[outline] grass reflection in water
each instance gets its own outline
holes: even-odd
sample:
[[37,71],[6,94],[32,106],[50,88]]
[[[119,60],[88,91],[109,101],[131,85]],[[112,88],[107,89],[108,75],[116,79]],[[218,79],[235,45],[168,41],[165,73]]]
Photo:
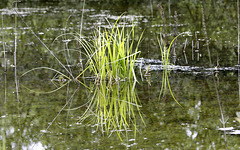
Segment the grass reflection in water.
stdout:
[[140,111],[141,104],[140,106],[139,101],[135,88],[135,82],[117,82],[109,86],[107,82],[101,82],[101,84],[93,86],[93,91],[86,110],[79,120],[79,122],[84,122],[82,121],[87,120],[92,124],[97,124],[97,128],[106,133],[110,135],[114,132],[116,132],[121,140],[121,136],[124,135],[123,132],[127,133],[128,130],[131,130],[131,126],[133,125],[133,130],[136,131],[137,121],[136,121],[139,116],[144,124]]

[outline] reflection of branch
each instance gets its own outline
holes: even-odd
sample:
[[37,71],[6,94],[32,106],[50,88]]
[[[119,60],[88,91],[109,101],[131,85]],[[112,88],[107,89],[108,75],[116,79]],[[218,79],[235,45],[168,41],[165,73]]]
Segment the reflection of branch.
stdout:
[[[72,95],[66,103],[60,110],[53,120],[51,120],[53,121],[49,123],[49,125],[45,130],[45,132],[43,132],[39,135],[39,139],[41,139],[44,133],[46,133],[50,127],[51,127],[53,123],[58,117],[64,109],[69,103],[73,98],[73,97],[78,90],[79,88],[79,86],[78,86],[75,91],[74,91]],[[34,148],[36,144],[36,142],[32,147],[33,150]]]
[[[221,117],[220,121],[222,124],[224,129],[225,129],[225,125],[228,119],[229,118],[225,119],[224,117],[222,108],[219,95],[217,84],[214,76],[213,70],[211,70],[212,78],[214,82],[214,85],[216,94],[219,107],[221,115]],[[213,65],[211,59],[211,55],[209,47],[208,37],[207,36],[207,32],[205,20],[203,4],[201,3],[202,19],[203,28],[205,36],[206,46],[207,44],[207,49],[209,57],[209,62],[211,68]],[[224,130],[225,144],[227,150],[228,145],[227,147],[227,143],[226,130]]]
[[238,66],[238,79],[239,91],[239,106],[240,104],[240,66]]
[[239,42],[240,38],[240,31],[239,33],[240,28],[240,24],[239,20],[240,22],[239,17],[239,0],[237,0],[237,8],[238,14],[237,12],[238,16],[237,14],[238,20],[238,77],[239,91],[239,106],[240,104],[240,40]]

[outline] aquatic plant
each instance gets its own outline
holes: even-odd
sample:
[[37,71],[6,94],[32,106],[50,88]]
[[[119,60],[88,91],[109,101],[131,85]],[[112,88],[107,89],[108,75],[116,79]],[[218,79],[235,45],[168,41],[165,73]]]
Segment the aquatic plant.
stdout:
[[158,4],[159,9],[160,7],[163,23],[162,34],[160,34],[160,40],[158,37],[158,42],[160,47],[162,63],[164,67],[162,79],[162,83],[160,92],[159,97],[160,100],[161,96],[165,96],[166,95],[167,85],[171,95],[176,102],[181,106],[178,102],[174,96],[172,91],[171,88],[169,81],[168,74],[169,74],[171,70],[167,69],[170,67],[168,67],[170,63],[169,58],[171,47],[176,39],[177,39],[177,37],[181,35],[182,34],[180,34],[173,39],[170,44],[168,48],[166,46],[165,28],[165,17],[163,8],[161,4]]
[[[134,78],[135,79],[134,65],[138,54],[139,54],[138,47],[142,37],[142,33],[135,47],[134,46],[134,27],[133,23],[130,32],[125,33],[125,22],[120,28],[118,25],[119,20],[121,16],[120,16],[115,23],[111,29],[104,28],[98,27],[95,32],[95,38],[89,42],[82,38],[76,37],[76,38],[84,49],[88,60],[86,64],[86,69],[83,71],[89,70],[96,77],[96,81],[99,82],[106,81],[110,81],[109,83],[116,81],[128,79],[130,80]],[[80,73],[76,78],[78,79],[81,75]]]
[[[162,36],[160,36],[160,40],[158,37],[158,41],[160,48],[161,52],[161,56],[163,67],[164,67],[162,79],[162,83],[159,97],[160,100],[161,96],[165,96],[166,95],[167,85],[171,95],[176,102],[181,106],[174,96],[172,91],[171,88],[168,76],[168,74],[170,74],[169,66],[170,62],[169,58],[171,47],[174,42],[181,34],[180,34],[174,38],[171,42],[169,46],[170,47],[166,47],[166,45],[163,39],[162,40]],[[183,32],[182,34],[184,34]]]
[[[135,36],[133,23],[129,31],[125,26],[125,22],[119,26],[120,17],[116,21],[113,26],[109,29],[101,27],[96,28],[93,39],[90,39],[90,42],[80,36],[75,36],[76,40],[80,43],[84,50],[85,56],[87,57],[87,61],[85,65],[85,69],[75,78],[80,82],[79,79],[85,71],[89,71],[95,78],[95,83],[93,88],[88,88],[92,91],[91,97],[87,103],[88,106],[85,112],[79,120],[80,123],[91,118],[90,123],[97,124],[98,129],[110,135],[114,132],[116,132],[121,140],[122,140],[121,136],[124,131],[127,135],[127,131],[132,124],[136,129],[136,116],[135,111],[138,111],[140,118],[142,118],[139,107],[140,107],[138,98],[135,92],[135,85],[137,81],[134,70],[135,66],[135,61],[139,53],[138,48],[143,34],[141,34],[136,44],[134,44]],[[128,80],[130,82],[119,82]]]

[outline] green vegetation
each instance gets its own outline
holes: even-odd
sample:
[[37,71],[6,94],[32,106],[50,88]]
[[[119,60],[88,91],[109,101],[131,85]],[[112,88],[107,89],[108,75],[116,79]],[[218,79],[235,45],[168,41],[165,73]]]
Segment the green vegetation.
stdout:
[[[121,140],[121,133],[125,131],[126,135],[131,123],[134,125],[136,132],[136,120],[135,111],[137,110],[141,116],[139,108],[138,99],[135,92],[135,85],[137,80],[135,74],[134,70],[135,66],[135,61],[140,51],[138,51],[138,47],[142,37],[142,33],[136,45],[134,45],[134,27],[133,23],[128,33],[124,23],[121,27],[118,24],[121,17],[121,15],[110,30],[106,28],[100,28],[100,27],[96,29],[94,39],[89,42],[81,38],[75,37],[85,50],[84,52],[87,57],[87,61],[86,63],[85,70],[79,74],[76,78],[78,80],[82,75],[85,71],[89,71],[95,78],[95,83],[94,91],[88,103],[88,106],[85,112],[82,116],[79,121],[81,122],[85,120],[91,116],[93,116],[92,120],[90,121],[98,125],[102,132],[106,132],[109,136],[111,131],[115,131]],[[130,82],[120,82],[128,80]],[[135,83],[131,84],[133,80]]]
[[[111,135],[112,131],[116,132],[121,140],[122,131],[127,134],[127,130],[130,128],[131,124],[135,127],[134,131],[136,131],[136,110],[139,115],[143,123],[144,122],[140,112],[140,107],[138,98],[135,92],[135,85],[137,81],[134,70],[135,66],[135,60],[140,52],[138,48],[142,38],[143,32],[140,36],[136,44],[135,43],[135,38],[134,25],[132,24],[130,29],[125,27],[125,22],[120,23],[121,15],[110,29],[98,27],[94,33],[94,38],[88,41],[81,36],[71,34],[81,45],[84,50],[82,53],[83,59],[87,60],[82,70],[75,79],[90,90],[90,97],[88,100],[86,110],[80,118],[79,123],[87,120],[91,123],[97,124],[98,128],[107,133],[107,135]],[[162,39],[158,40],[160,46],[162,59],[164,67],[160,97],[166,95],[167,85],[172,96],[176,102],[180,105],[174,96],[170,86],[168,75],[170,71],[168,68],[170,62],[169,61],[170,50],[173,43],[179,35],[172,40],[172,41],[168,49]],[[51,93],[61,88],[69,83],[72,80],[64,74],[52,68],[44,67],[38,67],[24,73],[22,77],[29,73],[41,69],[46,69],[57,73],[56,74],[51,81],[56,87],[56,89],[45,93]],[[88,87],[80,81],[80,77],[84,77],[84,72],[88,72],[90,76],[94,76],[95,82],[94,87]],[[58,80],[59,85],[53,82]],[[148,67],[146,74],[148,74],[149,69]],[[130,82],[120,82],[128,80]],[[68,82],[63,82],[65,80]],[[134,81],[132,85],[132,81]]]
[[167,85],[171,95],[176,102],[181,106],[178,102],[174,96],[172,91],[171,88],[169,81],[168,74],[170,74],[170,72],[169,67],[168,67],[170,63],[169,58],[171,47],[174,42],[181,34],[180,34],[174,38],[171,42],[168,48],[166,46],[164,41],[161,36],[159,40],[158,38],[159,47],[160,46],[162,62],[164,67],[162,79],[162,83],[159,97],[160,100],[161,96],[165,96],[167,88]]
[[[95,38],[89,42],[81,38],[76,37],[79,42],[83,47],[87,56],[88,60],[86,64],[87,66],[85,70],[90,70],[96,78],[97,82],[105,81],[109,81],[110,84],[115,81],[123,80],[128,79],[130,80],[134,78],[136,80],[135,76],[134,67],[135,61],[140,51],[138,51],[138,47],[141,41],[142,35],[140,37],[137,44],[134,49],[134,24],[129,32],[125,33],[125,24],[123,23],[122,27],[119,27],[118,23],[120,16],[115,23],[111,30],[98,28],[95,33]],[[77,79],[81,76],[82,72],[81,74],[77,76]]]

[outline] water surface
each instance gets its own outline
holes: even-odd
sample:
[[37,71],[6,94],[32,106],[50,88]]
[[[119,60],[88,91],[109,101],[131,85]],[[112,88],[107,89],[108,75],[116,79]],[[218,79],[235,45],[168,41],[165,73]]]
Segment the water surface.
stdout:
[[[156,0],[145,1],[135,0],[130,2],[118,0],[111,2],[90,0],[86,2],[83,9],[83,2],[72,1],[66,2],[46,2],[42,1],[34,2],[22,2],[17,5],[17,14],[10,2],[0,2],[1,21],[0,54],[1,73],[0,80],[0,93],[1,101],[0,106],[1,132],[0,136],[1,148],[10,149],[124,149],[215,149],[238,149],[240,145],[238,135],[228,134],[224,137],[224,131],[217,130],[223,126],[220,120],[223,116],[226,121],[226,127],[232,127],[237,131],[239,124],[235,119],[236,114],[239,110],[239,84],[237,62],[237,39],[237,2],[211,1],[204,2],[198,1],[162,1],[165,17],[165,23],[163,21],[161,11]],[[60,75],[55,72],[44,69],[39,69],[23,76],[25,72],[38,67],[46,67],[53,68],[69,76],[66,71],[39,40],[36,36],[40,38],[62,63],[77,77],[79,70],[79,46],[73,39],[73,34],[79,33],[87,39],[93,37],[96,27],[103,27],[110,28],[109,22],[113,24],[122,13],[127,28],[134,23],[136,27],[136,39],[144,32],[144,36],[140,46],[141,53],[140,57],[144,60],[143,67],[139,67],[141,62],[137,63],[136,72],[138,82],[134,91],[138,96],[141,105],[140,109],[145,125],[136,112],[137,131],[135,135],[134,125],[130,124],[127,136],[123,130],[122,142],[115,130],[111,129],[111,136],[102,133],[101,129],[97,129],[97,124],[84,122],[80,124],[78,120],[88,107],[80,107],[91,99],[92,91],[71,81],[58,91],[46,94],[41,93],[51,91],[64,84],[58,81]],[[161,33],[166,35],[166,41],[169,45],[174,36],[184,32],[189,32],[177,39],[175,47],[176,56],[171,58],[173,69],[169,76],[172,91],[181,106],[177,104],[169,93],[164,97],[159,99],[162,80],[161,55],[157,39]],[[151,76],[148,81],[144,76],[141,80],[140,69],[144,75],[150,63]],[[90,86],[94,84],[93,80],[88,78],[85,83]],[[14,53],[16,49],[16,73],[15,72]],[[206,33],[204,28],[203,24],[206,24]],[[165,24],[165,33],[162,32]],[[212,63],[210,65],[209,53]],[[67,49],[71,49],[68,54]]]

